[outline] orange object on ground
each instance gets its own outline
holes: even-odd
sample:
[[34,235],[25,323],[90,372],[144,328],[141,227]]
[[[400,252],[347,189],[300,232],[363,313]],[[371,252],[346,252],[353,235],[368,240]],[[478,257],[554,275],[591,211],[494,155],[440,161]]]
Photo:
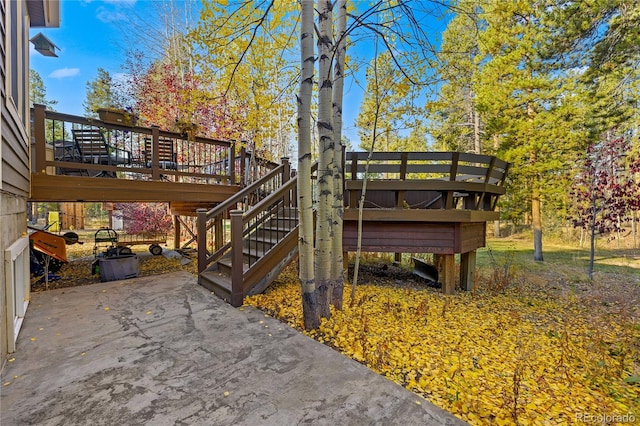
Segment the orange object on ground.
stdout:
[[66,263],[67,261],[65,239],[61,236],[42,230],[31,230],[29,238],[33,243],[33,248],[58,260]]

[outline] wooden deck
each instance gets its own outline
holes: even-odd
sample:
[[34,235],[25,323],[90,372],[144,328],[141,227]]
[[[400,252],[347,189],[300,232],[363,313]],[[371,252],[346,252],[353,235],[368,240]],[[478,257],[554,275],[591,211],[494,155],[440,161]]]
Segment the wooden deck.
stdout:
[[[473,289],[476,249],[485,246],[486,221],[498,219],[499,214],[494,211],[499,196],[505,193],[503,184],[509,165],[494,157],[461,153],[374,153],[369,166],[364,165],[367,153],[346,153],[345,168],[345,198],[343,248],[346,252],[357,250],[359,206],[362,194],[365,189],[362,234],[362,250],[366,252],[434,253],[444,292],[451,295],[455,290],[455,255],[460,257],[460,287],[465,290]],[[288,163],[284,163],[261,180],[246,188],[212,210],[201,210],[198,214],[198,250],[199,283],[236,306],[240,306],[245,296],[264,289],[297,249],[298,225],[296,211],[296,176],[289,178]],[[230,230],[222,224],[231,209]]]
[[[237,149],[234,142],[195,137],[153,128],[130,126],[47,111],[37,104],[33,109],[31,201],[170,202],[173,215],[198,216],[198,231],[192,233],[191,242],[198,241],[199,271],[204,275],[208,267],[220,271],[226,259],[235,258],[233,288],[216,289],[233,298],[235,304],[240,303],[246,292],[268,284],[260,277],[281,267],[295,249],[298,226],[291,221],[296,207],[295,178],[290,178],[288,161],[278,164],[248,160],[248,153]],[[345,169],[344,251],[357,250],[358,207],[363,201],[362,250],[366,252],[434,253],[445,293],[450,294],[455,290],[455,255],[460,255],[460,287],[469,290],[473,288],[476,249],[485,246],[486,222],[500,218],[495,209],[499,197],[505,193],[503,185],[508,169],[508,163],[491,156],[452,152],[373,153],[371,157],[365,152],[346,153]],[[229,214],[233,209],[236,221],[230,220],[235,232],[227,233]],[[287,227],[273,231],[284,221]],[[245,271],[243,257],[250,260]],[[180,222],[174,218],[177,234]],[[255,184],[247,185],[251,175]],[[269,239],[262,236],[268,229]]]
[[[508,163],[491,156],[452,152],[373,153],[367,166],[368,153],[362,152],[347,153],[345,165],[345,198],[343,246],[345,252],[357,250],[358,208],[363,200],[361,250],[367,252],[424,253],[434,253],[445,294],[452,294],[455,289],[455,255],[460,253],[460,288],[467,290],[473,289],[475,265],[475,250],[486,245],[486,222],[499,219],[499,213],[494,211],[499,197],[505,193],[503,185],[508,169]],[[365,196],[362,201],[363,187]]]
[[235,193],[243,186],[249,176],[274,167],[274,163],[249,161],[249,154],[232,142],[199,137],[191,138],[186,135],[162,130],[156,127],[147,128],[47,111],[39,104],[32,109],[33,141],[32,148],[31,201],[167,202],[172,203],[172,210],[194,217],[196,208],[211,208]]

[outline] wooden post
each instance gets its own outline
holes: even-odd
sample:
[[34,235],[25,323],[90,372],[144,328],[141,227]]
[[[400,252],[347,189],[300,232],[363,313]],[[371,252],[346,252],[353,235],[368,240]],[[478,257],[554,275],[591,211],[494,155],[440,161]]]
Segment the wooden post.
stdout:
[[246,148],[242,145],[240,152],[240,174],[241,172],[240,181],[240,185],[241,187],[245,187],[248,183],[247,175],[246,154]]
[[345,283],[348,279],[348,272],[349,260],[349,256],[347,251],[343,252],[343,277],[345,281]]
[[[454,181],[456,180],[458,164],[459,160],[459,152],[454,152],[452,155],[452,160],[451,164],[449,180]],[[454,203],[453,192],[455,191],[446,191],[445,209],[449,210],[453,208],[453,201]]]
[[[358,160],[357,153],[351,151],[351,163],[350,168],[351,176],[351,180],[357,180]],[[349,193],[349,208],[358,209],[358,200],[359,198],[355,190],[351,190]]]
[[[405,152],[401,154],[401,162],[399,174],[399,180],[403,181],[406,179],[406,175],[408,158],[408,154]],[[395,192],[396,196],[396,209],[404,209],[404,204],[405,192],[404,190],[400,190]]]
[[450,295],[455,294],[455,254],[436,254],[435,257],[437,270],[438,268],[439,279],[442,284],[442,290],[444,294]]
[[474,290],[475,273],[476,265],[476,251],[474,250],[469,252],[461,254],[460,271],[460,286],[463,290],[470,291]]
[[33,111],[34,128],[35,150],[35,170],[32,170],[32,173],[46,173],[46,147],[45,124],[45,105],[34,104]]
[[173,249],[176,250],[180,248],[181,224],[178,215],[172,215],[173,225],[174,230]]
[[227,172],[229,176],[229,185],[236,185],[235,171],[236,169],[235,158],[236,145],[235,141],[230,144],[229,148],[228,159],[228,168]]
[[207,210],[205,209],[197,209],[197,241],[198,263],[198,274],[202,273],[206,268],[207,257],[206,224],[207,220],[206,216]]
[[158,126],[152,126],[152,133],[151,154],[152,180],[160,180],[161,178],[160,170],[159,151],[159,130],[160,130]]
[[234,210],[230,212],[231,218],[231,236],[232,266],[231,279],[232,283],[230,304],[235,307],[242,306],[244,294],[243,287],[243,222],[243,211],[239,210]]
[[[291,174],[289,159],[288,157],[282,157],[281,160],[283,166],[282,179],[282,185],[283,185],[290,180]],[[283,208],[288,210],[291,206],[291,201],[289,192],[284,193]]]

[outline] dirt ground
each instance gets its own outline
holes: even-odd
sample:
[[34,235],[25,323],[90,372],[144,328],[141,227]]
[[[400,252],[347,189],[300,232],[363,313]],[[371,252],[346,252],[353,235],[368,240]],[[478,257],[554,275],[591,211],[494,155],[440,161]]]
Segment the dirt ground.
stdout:
[[[35,292],[101,283],[100,274],[92,274],[92,264],[96,258],[91,253],[91,248],[82,247],[68,248],[69,262],[61,267],[54,275],[53,279],[47,283],[43,281],[43,277],[36,277],[32,279],[31,291]],[[196,275],[197,263],[194,251],[182,251],[180,255],[175,251],[164,248],[162,255],[154,256],[143,246],[133,246],[133,252],[138,256],[139,266],[139,277],[161,274],[181,270],[185,270]]]

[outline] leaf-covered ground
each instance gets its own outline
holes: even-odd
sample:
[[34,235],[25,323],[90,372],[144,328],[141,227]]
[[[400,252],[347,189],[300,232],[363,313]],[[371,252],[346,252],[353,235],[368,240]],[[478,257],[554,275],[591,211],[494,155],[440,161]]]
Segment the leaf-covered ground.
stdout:
[[[59,271],[54,274],[59,278],[47,283],[41,281],[40,277],[33,278],[31,288],[34,292],[92,284],[101,282],[100,274],[92,274],[92,264],[95,259],[93,255],[93,245],[87,240],[86,244],[66,246],[69,262],[63,265]],[[149,253],[147,246],[132,246],[133,251],[138,255],[139,265],[139,276],[150,276],[183,269],[195,274],[197,267],[197,262],[194,258],[189,262],[179,258],[168,258],[162,255],[154,256]],[[165,248],[165,253],[169,249]]]
[[[592,283],[584,278],[584,251],[548,246],[544,264],[530,262],[529,244],[510,241],[493,241],[495,255],[490,251],[480,251],[476,292],[445,296],[403,267],[394,266],[379,259],[369,259],[360,270],[360,282],[352,305],[346,288],[344,310],[333,312],[331,320],[324,320],[320,329],[306,334],[386,376],[472,424],[578,424],[584,421],[600,423],[640,422],[640,258],[635,250],[604,254],[598,260],[598,272]],[[265,294],[247,298],[246,302],[302,330],[299,286],[295,267],[289,267]],[[50,289],[101,282],[99,276],[90,274],[92,244],[68,246],[68,255],[73,260],[59,271],[60,280],[50,283]],[[182,269],[195,273],[195,260],[185,266],[178,260],[148,254],[145,247],[133,247],[140,255],[140,275],[150,275]],[[44,290],[44,285],[33,286],[34,291]]]
[[[346,289],[344,310],[333,311],[331,320],[323,320],[319,330],[305,333],[384,375],[472,424],[574,424],[605,414],[609,420],[640,419],[640,318],[638,310],[640,281],[626,278],[617,285],[618,296],[612,295],[608,284],[567,283],[536,276],[531,281],[510,275],[512,282],[503,288],[490,281],[497,277],[494,270],[485,270],[479,280],[481,288],[473,294],[467,293],[446,296],[411,277],[406,270],[381,264],[364,266],[363,282],[368,284],[358,286],[353,302]],[[279,282],[264,294],[248,298],[246,302],[302,330],[302,316],[296,270],[292,268],[280,276]]]

